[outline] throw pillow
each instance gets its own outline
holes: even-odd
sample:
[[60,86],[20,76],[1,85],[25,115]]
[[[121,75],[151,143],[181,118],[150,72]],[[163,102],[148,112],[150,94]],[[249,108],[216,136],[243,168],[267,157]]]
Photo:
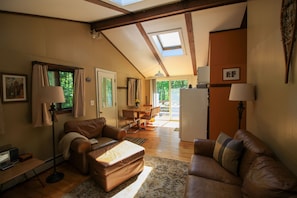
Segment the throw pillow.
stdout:
[[237,140],[233,139],[227,135],[225,133],[221,132],[218,137],[216,141],[214,150],[213,154],[213,158],[223,167],[235,175],[238,175],[238,169],[239,159],[241,155],[243,147],[243,145],[242,141]]

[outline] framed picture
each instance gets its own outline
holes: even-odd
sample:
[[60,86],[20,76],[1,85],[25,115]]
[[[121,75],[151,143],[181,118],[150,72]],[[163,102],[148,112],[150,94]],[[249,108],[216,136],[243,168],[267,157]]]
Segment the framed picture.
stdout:
[[223,69],[223,80],[239,80],[240,78],[240,68],[226,68],[228,69]]
[[28,100],[27,97],[27,77],[26,75],[18,74],[7,74],[3,73],[1,74],[2,90],[2,101],[5,102],[23,102]]

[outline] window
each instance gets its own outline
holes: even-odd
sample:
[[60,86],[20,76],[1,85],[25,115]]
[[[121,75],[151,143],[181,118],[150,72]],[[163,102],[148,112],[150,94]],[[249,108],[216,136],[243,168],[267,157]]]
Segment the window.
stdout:
[[48,70],[48,74],[49,82],[50,86],[60,86],[63,88],[65,100],[65,103],[61,103],[57,104],[56,105],[58,111],[68,111],[72,110],[73,104],[74,81],[74,70],[70,68],[58,67],[51,67],[49,66]]
[[179,29],[177,30],[173,30],[164,32],[152,33],[150,35],[153,42],[155,46],[163,57],[170,56],[177,56],[184,55],[184,49],[183,45],[182,38],[181,30]]
[[135,3],[142,1],[143,0],[110,0],[113,2],[121,6],[125,6]]

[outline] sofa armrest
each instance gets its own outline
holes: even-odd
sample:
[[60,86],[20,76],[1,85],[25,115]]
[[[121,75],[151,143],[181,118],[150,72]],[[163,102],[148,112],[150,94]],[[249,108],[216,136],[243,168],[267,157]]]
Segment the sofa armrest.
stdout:
[[76,139],[71,142],[71,147],[70,145],[71,150],[77,153],[87,153],[91,151],[91,143],[87,140],[79,138]]
[[105,125],[103,129],[102,134],[103,137],[107,137],[121,141],[124,140],[127,134],[125,130],[123,129],[117,128],[112,126],[106,125]]
[[194,142],[194,154],[206,156],[211,157],[213,156],[213,153],[215,144],[215,140],[205,139],[195,139]]

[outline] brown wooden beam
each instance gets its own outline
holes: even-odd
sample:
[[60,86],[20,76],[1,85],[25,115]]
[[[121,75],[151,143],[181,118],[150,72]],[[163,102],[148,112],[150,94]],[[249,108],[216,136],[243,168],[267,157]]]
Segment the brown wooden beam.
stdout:
[[[91,28],[97,30],[95,31],[100,31],[113,28],[142,22],[146,21],[174,15],[200,10],[221,6],[238,3],[245,2],[248,0],[186,0],[179,2],[152,8],[131,13],[121,16],[119,16],[91,23]],[[88,0],[91,1],[97,1],[95,0]]]
[[136,24],[136,25],[141,34],[146,42],[148,46],[158,62],[161,67],[163,71],[166,75],[168,78],[169,74],[164,65],[160,57],[150,40],[142,25],[139,23]]
[[187,27],[188,36],[190,51],[192,63],[193,70],[193,74],[196,75],[197,75],[197,71],[196,58],[195,47],[194,38],[193,27],[192,20],[192,16],[190,12],[189,12],[185,14],[186,25]]

